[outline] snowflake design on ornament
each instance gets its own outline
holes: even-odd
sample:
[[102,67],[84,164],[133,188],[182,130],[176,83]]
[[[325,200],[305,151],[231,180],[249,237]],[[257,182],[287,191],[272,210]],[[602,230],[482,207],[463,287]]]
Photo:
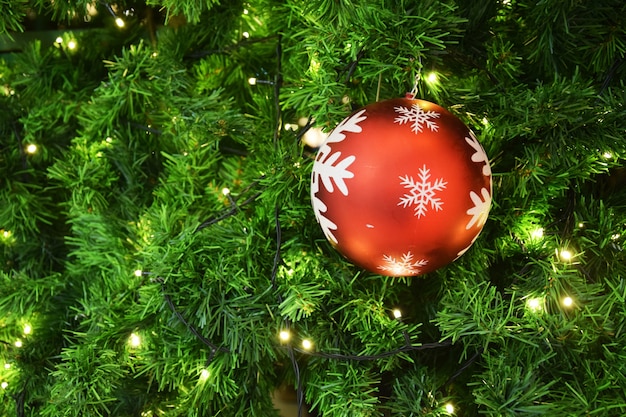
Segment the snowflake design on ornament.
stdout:
[[483,170],[483,176],[491,176],[491,169],[489,163],[488,158],[484,150],[478,141],[476,137],[472,131],[470,131],[470,137],[465,137],[465,141],[476,151],[471,157],[471,161],[478,163],[484,163]]
[[419,274],[421,270],[428,262],[426,259],[421,259],[417,261],[413,261],[414,256],[410,251],[402,255],[400,260],[388,255],[383,256],[384,265],[378,266],[380,270],[393,273],[395,275],[402,276]]
[[419,171],[418,181],[415,181],[413,177],[405,176],[400,176],[401,184],[406,188],[410,189],[410,193],[402,195],[398,204],[404,207],[415,206],[415,215],[419,218],[426,215],[429,206],[436,211],[442,210],[443,203],[440,198],[436,197],[436,192],[445,189],[447,182],[440,178],[431,183],[429,180],[431,176],[429,169],[425,165]]
[[316,196],[320,189],[320,182],[329,193],[333,193],[336,187],[344,196],[348,196],[348,188],[345,180],[354,177],[354,173],[348,170],[350,166],[357,158],[353,155],[342,158],[341,151],[333,152],[329,144],[343,141],[346,137],[345,132],[361,133],[362,129],[358,124],[366,119],[365,110],[363,109],[341,122],[331,133],[319,151],[313,166],[311,185],[311,192],[312,204],[315,215],[327,239],[337,244],[337,238],[333,235],[332,230],[337,230],[337,225],[324,215],[328,208],[324,202]]
[[401,114],[394,119],[394,123],[404,124],[408,123],[412,124],[411,129],[415,134],[422,132],[424,123],[431,131],[438,131],[438,125],[433,121],[431,119],[439,118],[440,114],[434,111],[429,111],[425,112],[418,104],[413,104],[410,109],[403,106],[394,107],[395,112]]
[[491,201],[491,196],[488,190],[484,186],[481,190],[481,197],[473,191],[470,192],[470,197],[475,207],[470,208],[466,213],[472,217],[466,226],[466,230],[470,229],[472,226],[481,227],[486,222],[488,215],[490,207]]

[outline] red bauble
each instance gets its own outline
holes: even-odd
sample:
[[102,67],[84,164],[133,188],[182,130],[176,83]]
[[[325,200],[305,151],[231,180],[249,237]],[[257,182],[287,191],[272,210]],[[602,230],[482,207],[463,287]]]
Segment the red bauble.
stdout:
[[339,252],[354,263],[372,272],[393,276],[409,276],[427,273],[450,263],[467,251],[479,234],[487,218],[491,203],[491,171],[487,155],[472,132],[455,116],[440,106],[426,101],[408,98],[398,98],[368,105],[342,121],[331,133],[318,152],[313,168],[311,184],[312,203],[316,218],[327,238]]

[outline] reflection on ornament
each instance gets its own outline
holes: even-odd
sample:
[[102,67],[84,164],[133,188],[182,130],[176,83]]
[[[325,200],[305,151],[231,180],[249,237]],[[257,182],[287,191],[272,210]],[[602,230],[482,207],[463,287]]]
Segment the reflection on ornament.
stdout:
[[406,97],[373,103],[357,111],[342,121],[329,135],[320,148],[313,167],[311,182],[311,194],[314,213],[325,236],[337,250],[354,263],[374,273],[392,276],[410,276],[428,273],[448,264],[466,252],[477,238],[487,219],[492,200],[491,170],[487,155],[475,136],[457,117],[436,104]]

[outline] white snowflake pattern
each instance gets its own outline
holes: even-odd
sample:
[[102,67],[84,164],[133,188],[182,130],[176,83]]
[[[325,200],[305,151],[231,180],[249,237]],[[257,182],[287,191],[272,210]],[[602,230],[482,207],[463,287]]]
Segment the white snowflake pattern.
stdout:
[[491,176],[491,170],[487,155],[475,136],[473,132],[470,131],[470,137],[465,137],[465,140],[475,151],[471,158],[472,161],[478,163],[484,163],[483,170],[483,176]]
[[324,202],[316,196],[320,189],[320,180],[326,190],[330,193],[335,192],[335,186],[346,197],[349,191],[345,180],[354,177],[354,173],[348,170],[350,166],[357,158],[353,155],[340,159],[342,155],[340,151],[333,152],[329,144],[343,141],[346,136],[344,132],[360,133],[362,129],[358,124],[366,119],[365,110],[363,109],[342,121],[331,133],[319,151],[313,166],[311,185],[311,194],[313,209],[318,222],[328,240],[337,243],[337,240],[332,231],[337,229],[337,225],[324,215],[328,208]]
[[491,203],[491,196],[488,190],[484,186],[481,190],[481,197],[473,191],[470,192],[470,197],[475,207],[470,208],[466,213],[472,217],[466,226],[466,230],[468,230],[473,226],[482,227],[487,219]]
[[406,188],[410,189],[410,193],[402,195],[398,204],[405,208],[414,205],[415,215],[419,218],[426,215],[429,206],[436,211],[442,210],[443,203],[440,198],[436,197],[436,192],[445,189],[447,182],[440,178],[431,183],[429,180],[431,176],[429,169],[425,165],[419,171],[418,181],[416,182],[413,177],[407,176],[400,176],[401,184]]
[[413,104],[410,109],[404,106],[400,106],[394,107],[395,112],[401,114],[394,119],[394,123],[404,124],[408,123],[412,124],[411,129],[415,134],[422,132],[424,123],[431,131],[438,131],[438,125],[433,121],[431,119],[439,118],[440,114],[434,111],[425,111],[417,104]]
[[383,256],[384,265],[377,266],[380,270],[391,273],[396,276],[401,276],[416,275],[420,273],[422,267],[424,267],[428,262],[426,259],[421,259],[417,261],[413,261],[414,256],[410,251],[402,255],[400,260],[388,255]]

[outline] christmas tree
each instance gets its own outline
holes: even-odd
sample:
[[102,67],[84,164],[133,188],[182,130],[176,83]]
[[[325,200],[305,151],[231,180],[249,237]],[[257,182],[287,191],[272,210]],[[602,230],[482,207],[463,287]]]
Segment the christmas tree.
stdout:
[[[295,391],[298,415],[337,416],[468,416],[477,415],[620,416],[626,414],[626,61],[626,4],[621,0],[574,1],[552,0],[360,0],[154,0],[138,2],[11,0],[0,3],[2,44],[0,112],[0,415],[12,416],[279,416],[272,397],[286,387]],[[490,158],[493,190],[492,207],[481,234],[463,257],[435,271],[413,277],[390,277],[360,268],[341,255],[326,238],[311,206],[311,173],[320,140],[352,112],[371,103],[403,96],[408,90],[449,110],[470,127]]]

